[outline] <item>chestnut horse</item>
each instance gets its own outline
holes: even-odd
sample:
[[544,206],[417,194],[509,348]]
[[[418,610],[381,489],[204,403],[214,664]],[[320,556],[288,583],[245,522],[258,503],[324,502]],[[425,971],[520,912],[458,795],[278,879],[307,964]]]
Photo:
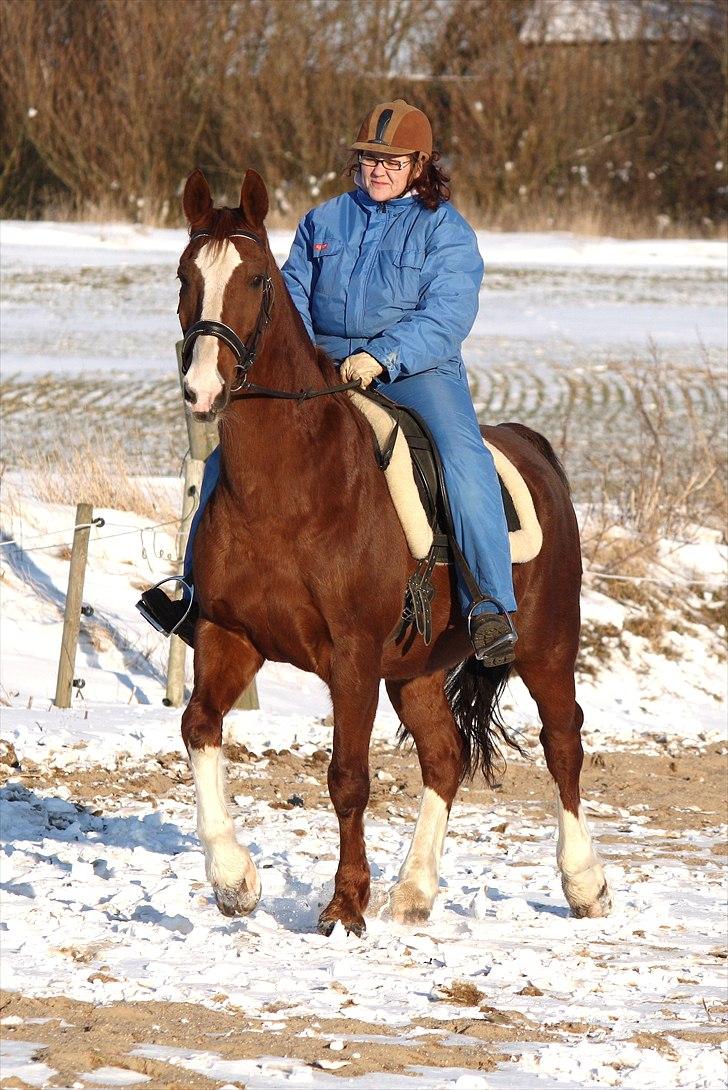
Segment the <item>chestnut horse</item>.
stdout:
[[[438,889],[440,859],[451,805],[462,778],[479,766],[489,777],[498,739],[514,744],[497,716],[497,697],[510,667],[487,669],[475,662],[448,565],[435,568],[431,643],[398,637],[406,584],[415,567],[374,453],[370,427],[345,393],[324,393],[340,381],[333,363],[311,343],[271,253],[264,224],[269,202],[264,182],[253,170],[245,174],[238,209],[215,209],[204,174],[195,170],[187,181],[182,200],[191,235],[179,263],[181,327],[185,333],[185,399],[196,419],[219,420],[221,470],[219,482],[199,524],[194,547],[195,588],[200,609],[194,640],[194,688],[181,722],[197,791],[198,829],[218,907],[226,916],[250,913],[262,895],[258,873],[247,849],[238,843],[226,801],[221,747],[223,718],[268,658],[317,674],[329,688],[335,717],[328,786],[340,827],[340,855],[333,898],[320,914],[319,929],[327,935],[339,920],[347,930],[362,934],[371,881],[362,829],[369,792],[368,750],[382,678],[393,706],[416,746],[424,789],[411,847],[389,898],[392,917],[401,922],[427,919]],[[545,759],[556,784],[559,830],[557,857],[566,898],[576,916],[602,916],[610,910],[609,891],[580,806],[582,712],[575,700],[574,666],[578,648],[581,568],[578,529],[564,473],[546,440],[520,425],[500,424],[482,431],[516,465],[531,491],[545,540],[537,558],[514,569],[519,637],[514,665],[538,706]],[[260,396],[262,386],[278,391],[308,391],[313,397],[289,400]]]

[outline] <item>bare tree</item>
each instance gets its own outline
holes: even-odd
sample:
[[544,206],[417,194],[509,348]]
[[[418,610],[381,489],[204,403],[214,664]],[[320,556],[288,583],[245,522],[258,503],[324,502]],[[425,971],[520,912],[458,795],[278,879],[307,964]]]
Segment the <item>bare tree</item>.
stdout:
[[453,172],[456,199],[478,219],[517,226],[534,209],[570,223],[580,208],[619,210],[619,217],[661,214],[694,223],[722,217],[727,190],[725,9],[718,0],[706,0],[699,10],[710,17],[687,19],[688,4],[661,7],[671,17],[646,24],[621,41],[617,16],[630,5],[604,8],[615,15],[613,39],[568,41],[538,31],[538,0],[175,0],[5,0],[0,7],[3,46],[0,97],[6,121],[1,138],[0,204],[7,213],[37,213],[59,200],[80,214],[107,211],[156,220],[177,213],[175,198],[183,178],[195,164],[206,168],[219,195],[233,199],[243,170],[254,165],[266,176],[279,211],[289,217],[349,184],[340,174],[357,122],[377,100],[402,96],[426,110],[433,120],[437,144]]

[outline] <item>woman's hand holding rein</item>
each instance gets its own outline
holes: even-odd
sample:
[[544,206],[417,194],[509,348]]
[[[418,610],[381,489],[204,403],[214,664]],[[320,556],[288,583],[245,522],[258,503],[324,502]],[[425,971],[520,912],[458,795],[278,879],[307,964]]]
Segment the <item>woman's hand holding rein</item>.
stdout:
[[341,378],[345,382],[361,381],[362,388],[367,388],[377,376],[383,373],[384,369],[380,363],[367,352],[359,351],[343,360],[340,369]]

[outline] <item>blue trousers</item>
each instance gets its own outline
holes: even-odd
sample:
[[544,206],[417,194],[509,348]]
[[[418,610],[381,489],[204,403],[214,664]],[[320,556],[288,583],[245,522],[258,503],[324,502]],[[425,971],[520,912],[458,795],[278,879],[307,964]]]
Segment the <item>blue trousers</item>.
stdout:
[[[458,374],[434,370],[400,378],[389,384],[375,382],[374,387],[394,401],[419,413],[431,431],[442,459],[456,536],[460,547],[482,592],[499,600],[510,613],[516,610],[516,603],[513,590],[508,532],[498,479],[492,456],[483,443],[463,366]],[[201,488],[200,503],[193,519],[185,557],[184,573],[188,576],[192,570],[192,545],[199,520],[219,477],[219,447],[207,459]],[[459,576],[458,588],[462,613],[467,615],[473,600]],[[476,611],[498,611],[492,603],[486,603]]]
[[[397,379],[391,383],[375,383],[375,388],[394,401],[417,412],[429,427],[441,456],[456,537],[461,550],[482,592],[498,599],[509,612],[515,611],[516,605],[513,588],[508,531],[497,474],[492,456],[483,443],[464,368],[461,363],[459,373],[435,369]],[[467,615],[473,600],[458,572],[458,588],[462,612]],[[494,605],[486,603],[474,612],[497,611]]]

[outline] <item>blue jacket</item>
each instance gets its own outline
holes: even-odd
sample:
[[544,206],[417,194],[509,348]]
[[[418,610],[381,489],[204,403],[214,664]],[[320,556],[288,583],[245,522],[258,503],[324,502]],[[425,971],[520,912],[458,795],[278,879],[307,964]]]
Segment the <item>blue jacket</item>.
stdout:
[[290,293],[312,339],[338,362],[357,350],[367,350],[386,370],[383,381],[436,368],[458,372],[462,361],[460,349],[476,318],[483,268],[474,232],[460,214],[447,201],[435,211],[426,210],[414,196],[405,196],[382,203],[374,201],[361,188],[336,197],[307,213],[299,224],[289,256],[282,271]]

